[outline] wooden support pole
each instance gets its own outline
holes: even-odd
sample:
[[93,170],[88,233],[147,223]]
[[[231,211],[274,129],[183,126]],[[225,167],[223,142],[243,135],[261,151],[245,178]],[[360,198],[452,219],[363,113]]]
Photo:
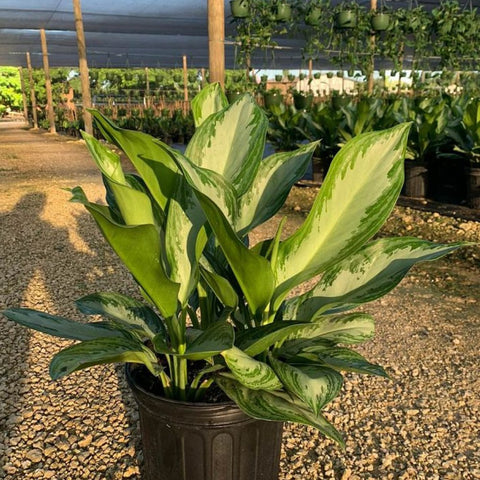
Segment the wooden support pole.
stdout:
[[202,88],[205,87],[206,83],[206,79],[205,77],[206,73],[205,68],[202,68],[201,71],[201,78],[202,76],[201,84]]
[[23,75],[23,71],[22,67],[18,67],[18,72],[19,72],[22,95],[23,107],[25,121],[28,125],[29,122],[28,113],[28,105],[26,92],[25,87],[25,83]]
[[81,85],[82,95],[82,113],[85,127],[85,131],[89,134],[93,134],[92,115],[86,110],[92,107],[88,67],[86,49],[85,37],[84,33],[83,22],[80,0],[73,0],[73,5],[76,31],[77,35],[77,44],[79,60],[79,65]]
[[29,75],[30,93],[32,109],[33,128],[38,129],[37,105],[36,101],[35,90],[32,67],[31,62],[30,53],[26,51],[26,58],[28,71]]
[[224,0],[208,0],[208,24],[209,46],[209,60],[210,82],[219,82],[223,89],[224,87],[225,52],[224,46],[225,26]]
[[188,93],[188,75],[187,60],[187,56],[183,54],[183,74],[184,94],[184,101],[188,103],[189,98]]
[[[375,69],[374,54],[373,52],[375,47],[375,35],[372,34],[370,37],[370,47],[372,52],[370,62],[370,71],[368,72],[367,85],[367,90],[368,94],[372,94],[374,87],[374,73]],[[370,6],[372,12],[377,10],[377,0],[371,0],[371,8]]]
[[53,103],[52,87],[49,69],[49,65],[47,45],[46,38],[45,29],[40,30],[43,61],[45,80],[45,84],[47,100],[47,115],[49,123],[49,129],[50,133],[56,133],[55,122],[55,117]]

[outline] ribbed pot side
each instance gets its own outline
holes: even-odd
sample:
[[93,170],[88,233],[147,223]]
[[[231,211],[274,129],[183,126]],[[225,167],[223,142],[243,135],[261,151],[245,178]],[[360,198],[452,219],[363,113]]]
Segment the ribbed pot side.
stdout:
[[145,470],[144,480],[278,480],[283,424],[279,422],[270,422],[253,419],[246,415],[234,403],[223,403],[215,404],[179,402],[162,398],[143,389],[139,382],[139,366],[127,365],[126,372],[127,380],[132,390],[139,409],[140,424]]

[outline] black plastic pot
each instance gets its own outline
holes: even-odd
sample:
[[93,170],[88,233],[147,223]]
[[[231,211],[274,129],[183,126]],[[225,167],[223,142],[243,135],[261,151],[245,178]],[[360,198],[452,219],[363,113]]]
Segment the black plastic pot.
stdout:
[[235,18],[244,18],[248,17],[249,11],[248,5],[248,1],[246,0],[231,0],[230,3],[232,15]]
[[307,95],[300,93],[295,93],[293,96],[295,108],[299,110],[307,109],[311,107],[313,100],[313,95]]
[[411,160],[405,160],[405,181],[402,193],[407,197],[420,198],[425,198],[427,193],[428,175],[428,170],[425,163]]
[[277,480],[278,476],[283,424],[279,422],[270,422],[252,419],[245,414],[233,403],[212,404],[179,402],[165,399],[148,392],[142,384],[144,366],[128,364],[126,368],[127,379],[139,408],[140,422],[144,461],[144,480]]
[[467,172],[467,202],[470,208],[480,209],[480,167],[471,167],[467,167],[466,174]]
[[312,165],[313,181],[317,183],[322,183],[325,178],[331,163],[331,161],[327,159],[316,157],[312,157]]
[[231,91],[226,93],[227,98],[230,104],[237,100],[239,98],[245,93],[241,91]]
[[264,95],[264,99],[265,107],[269,108],[273,106],[279,106],[282,104],[283,100],[283,95],[279,93],[275,93],[267,92]]
[[428,166],[429,176],[429,197],[440,202],[454,204],[460,204],[465,201],[466,195],[466,163],[464,157],[450,156],[438,156],[431,159]]

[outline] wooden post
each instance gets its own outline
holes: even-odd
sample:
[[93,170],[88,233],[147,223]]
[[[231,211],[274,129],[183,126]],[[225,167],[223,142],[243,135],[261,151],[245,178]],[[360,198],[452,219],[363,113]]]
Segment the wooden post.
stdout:
[[210,82],[219,82],[223,89],[224,87],[225,52],[224,47],[225,23],[224,0],[208,0],[208,24],[209,46],[209,60]]
[[145,104],[148,109],[150,106],[150,90],[149,75],[149,71],[148,67],[145,67],[145,82],[146,88],[144,97],[145,99]]
[[187,60],[187,56],[183,54],[183,74],[184,94],[184,102],[188,102],[189,98],[188,93],[188,77]]
[[27,67],[29,75],[30,93],[32,108],[33,129],[38,129],[37,105],[36,101],[35,90],[32,67],[31,62],[30,53],[26,52]]
[[49,124],[49,129],[50,133],[56,133],[55,122],[55,117],[53,105],[53,99],[51,81],[49,69],[49,64],[45,30],[43,29],[40,30],[43,61],[45,79],[45,84],[47,100],[47,113]]
[[79,61],[79,66],[81,83],[82,97],[82,113],[85,127],[85,131],[89,134],[93,134],[92,116],[86,109],[92,107],[88,67],[86,51],[86,47],[82,15],[80,0],[73,0],[74,15],[77,38],[77,42]]
[[202,88],[205,87],[206,83],[206,79],[205,77],[206,73],[205,68],[203,68],[201,70],[201,74],[202,80],[201,82]]
[[[370,47],[372,52],[370,62],[370,71],[368,72],[367,85],[367,90],[368,94],[372,94],[374,87],[374,74],[375,68],[374,55],[373,51],[375,46],[375,35],[370,35]],[[371,0],[371,10],[372,12],[377,10],[377,0]]]
[[25,84],[23,75],[23,71],[22,67],[18,67],[19,74],[20,78],[21,89],[22,93],[23,107],[25,122],[29,124],[28,112],[28,108],[27,97],[25,88]]

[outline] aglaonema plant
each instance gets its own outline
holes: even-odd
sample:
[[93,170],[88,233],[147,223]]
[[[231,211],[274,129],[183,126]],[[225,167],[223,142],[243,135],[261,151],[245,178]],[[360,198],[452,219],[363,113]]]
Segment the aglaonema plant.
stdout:
[[[342,437],[322,413],[322,408],[340,393],[343,371],[387,376],[383,368],[368,361],[350,347],[374,336],[374,321],[370,315],[350,309],[376,299],[393,289],[416,262],[435,259],[458,248],[460,244],[443,245],[412,238],[385,238],[371,241],[393,208],[403,183],[403,164],[409,125],[404,123],[385,131],[365,133],[352,139],[337,154],[310,213],[301,227],[288,238],[282,238],[283,219],[272,238],[250,247],[247,234],[276,214],[283,204],[293,184],[303,176],[317,143],[309,143],[292,152],[278,153],[262,160],[268,121],[249,94],[229,105],[219,85],[211,84],[194,99],[192,106],[196,130],[184,154],[143,133],[120,129],[96,111],[92,111],[97,126],[107,140],[123,150],[137,170],[136,175],[123,172],[119,156],[89,134],[83,134],[86,144],[102,175],[106,189],[106,205],[90,202],[80,187],[72,188],[72,201],[82,203],[91,214],[108,243],[119,256],[139,286],[143,301],[113,292],[92,293],[76,301],[79,310],[86,315],[101,315],[105,320],[83,323],[20,307],[3,313],[15,322],[52,335],[80,341],[56,353],[50,364],[50,375],[55,380],[82,368],[113,362],[142,363],[162,384],[164,397],[199,402],[213,381],[251,417],[277,421],[290,421],[310,425],[343,445]],[[320,274],[320,280],[306,293],[290,297],[292,290]]]

